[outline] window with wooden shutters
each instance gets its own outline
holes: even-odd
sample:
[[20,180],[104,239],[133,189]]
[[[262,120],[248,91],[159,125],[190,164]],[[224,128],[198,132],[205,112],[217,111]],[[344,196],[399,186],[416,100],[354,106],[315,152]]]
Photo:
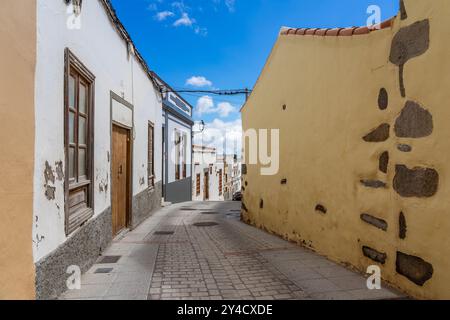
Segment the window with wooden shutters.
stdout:
[[201,176],[202,175],[198,174],[196,176],[196,196],[200,196],[201,190],[201,184],[200,186],[201,180]]
[[181,162],[180,164],[181,156],[181,135],[179,131],[177,130],[176,129],[174,133],[175,151],[175,178],[176,180],[180,180],[181,176]]
[[93,136],[94,96],[94,84],[95,78],[77,58],[66,48],[65,93],[65,101],[64,105],[65,111],[65,144],[66,164],[65,187],[65,211],[66,220],[65,222],[66,234],[69,235],[88,220],[93,214],[93,183],[92,178],[93,166]]
[[182,166],[183,174],[182,178],[184,179],[187,178],[187,134],[185,133],[183,133],[182,140]]
[[151,123],[149,123],[148,130],[148,184],[149,188],[153,188],[155,185],[155,180],[154,171],[155,173],[154,166],[154,125]]

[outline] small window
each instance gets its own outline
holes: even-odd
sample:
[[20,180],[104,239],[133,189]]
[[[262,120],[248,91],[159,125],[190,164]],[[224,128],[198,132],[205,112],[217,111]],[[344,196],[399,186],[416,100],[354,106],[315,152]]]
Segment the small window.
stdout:
[[66,162],[65,201],[66,220],[65,223],[66,234],[69,235],[88,220],[93,214],[93,183],[92,179],[93,151],[93,125],[94,103],[94,84],[95,78],[73,54],[67,48],[66,53],[65,102],[64,101],[65,126],[65,146]]
[[155,185],[155,177],[154,172],[155,174],[154,165],[154,125],[151,123],[149,123],[148,130],[148,184],[149,188],[153,188]]

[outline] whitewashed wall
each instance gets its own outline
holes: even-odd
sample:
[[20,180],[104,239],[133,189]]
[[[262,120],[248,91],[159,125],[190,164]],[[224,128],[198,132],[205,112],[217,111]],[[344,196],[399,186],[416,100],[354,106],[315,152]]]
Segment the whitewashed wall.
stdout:
[[161,103],[151,82],[135,59],[129,57],[126,43],[119,35],[107,15],[100,2],[95,0],[83,1],[80,30],[71,30],[66,27],[68,16],[65,1],[45,0],[37,0],[37,56],[35,101],[36,105],[36,142],[34,187],[35,191],[34,202],[34,221],[33,236],[34,260],[37,261],[53,251],[66,240],[64,225],[64,196],[63,181],[55,181],[56,199],[50,202],[45,196],[44,164],[48,162],[54,170],[57,162],[64,160],[64,50],[67,46],[96,77],[95,88],[95,122],[94,181],[95,217],[111,206],[110,192],[100,192],[99,184],[111,184],[109,175],[110,167],[110,90],[134,105],[135,132],[134,151],[133,194],[135,195],[147,188],[147,178],[144,185],[139,184],[140,179],[147,176],[147,125],[149,120],[155,124],[155,173],[157,182],[161,180]]

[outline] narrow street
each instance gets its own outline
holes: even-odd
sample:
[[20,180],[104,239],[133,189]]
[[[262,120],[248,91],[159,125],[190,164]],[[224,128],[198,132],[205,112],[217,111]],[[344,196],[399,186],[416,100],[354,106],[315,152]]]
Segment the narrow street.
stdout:
[[163,208],[133,231],[118,238],[91,269],[83,276],[81,290],[68,291],[59,299],[82,300],[104,299],[108,300],[223,299],[252,300],[259,299],[395,299],[403,297],[394,291],[384,288],[380,290],[368,290],[364,276],[352,272],[314,253],[240,222],[240,202],[192,202]]

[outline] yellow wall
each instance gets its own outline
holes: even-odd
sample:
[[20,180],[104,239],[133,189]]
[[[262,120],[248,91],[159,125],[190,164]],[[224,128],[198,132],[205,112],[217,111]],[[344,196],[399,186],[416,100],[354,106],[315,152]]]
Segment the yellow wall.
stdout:
[[[388,255],[382,270],[383,278],[414,297],[435,299],[450,298],[450,43],[450,0],[419,1],[406,0],[407,20],[396,18],[392,27],[361,36],[337,37],[286,35],[280,36],[249,100],[242,110],[244,131],[250,128],[280,129],[280,171],[276,176],[260,176],[260,165],[248,165],[248,174],[243,177],[248,183],[244,193],[244,202],[248,212],[243,211],[243,217],[247,222],[308,246],[335,261],[351,265],[362,271],[375,263],[362,254],[362,246],[368,246]],[[423,54],[407,62],[404,69],[406,97],[401,96],[399,86],[399,68],[389,61],[392,39],[400,29],[423,19],[430,19],[430,48]],[[439,174],[439,186],[436,195],[426,198],[402,198],[393,188],[396,164],[403,164],[411,168],[417,167],[434,168]],[[396,137],[393,126],[408,99],[418,102],[433,115],[434,129],[430,136],[418,139]],[[422,258],[433,266],[433,277],[421,287],[396,272],[396,257],[397,251]],[[391,123],[390,139],[380,143],[367,143],[361,138],[382,123]],[[363,212],[388,221],[387,232],[367,224],[359,218]],[[372,189],[361,185],[360,179],[378,179],[387,183],[387,189]],[[386,88],[389,96],[389,106],[384,112],[377,107],[380,88]],[[390,160],[387,175],[378,170],[379,156],[389,150]],[[404,212],[407,223],[407,237],[403,240],[399,238],[399,212]],[[411,145],[413,149],[409,154],[397,150],[398,143]],[[327,208],[327,214],[320,214],[315,209],[318,203]],[[264,199],[264,208],[260,210],[260,199]],[[284,178],[288,179],[285,186],[279,182]],[[288,109],[281,110],[284,103]]]
[[0,65],[0,149],[0,162],[2,166],[0,172],[0,211],[1,215],[0,230],[0,299],[33,299],[35,296],[34,267],[32,255],[33,166],[34,154],[34,81],[36,49],[36,12],[35,1],[25,0],[1,0],[0,5],[0,50],[1,54]]

